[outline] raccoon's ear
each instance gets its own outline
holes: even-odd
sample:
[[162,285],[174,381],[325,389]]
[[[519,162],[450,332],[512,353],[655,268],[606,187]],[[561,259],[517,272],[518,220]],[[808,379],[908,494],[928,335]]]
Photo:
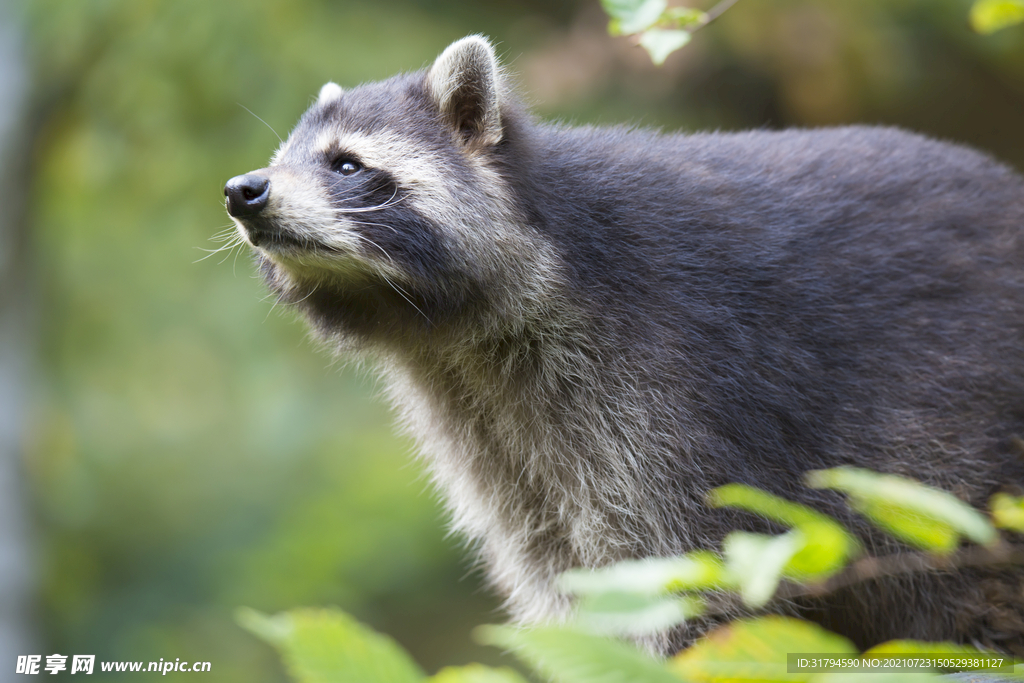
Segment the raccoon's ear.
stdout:
[[343,94],[343,90],[340,86],[333,82],[328,82],[324,84],[319,92],[318,99],[318,103],[322,104],[340,98]]
[[492,47],[485,37],[477,35],[471,35],[452,44],[438,57],[426,76],[426,88],[428,94],[462,143],[472,147],[494,145],[502,140],[502,125],[500,113],[501,85],[498,62]]

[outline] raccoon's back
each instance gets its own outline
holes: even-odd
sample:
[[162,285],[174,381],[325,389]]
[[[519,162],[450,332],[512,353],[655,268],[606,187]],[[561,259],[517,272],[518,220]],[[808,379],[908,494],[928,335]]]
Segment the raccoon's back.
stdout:
[[1006,476],[1024,484],[1023,467],[1008,456],[981,455],[1024,429],[1024,181],[1013,171],[974,151],[892,129],[863,127],[827,130],[667,136],[631,130],[541,128],[531,197],[539,230],[562,253],[571,289],[595,327],[594,337],[622,350],[623,366],[657,389],[667,415],[694,415],[693,433],[708,433],[723,457],[702,463],[715,481],[781,482],[809,468],[847,463],[913,475],[943,486],[963,485],[971,498]]

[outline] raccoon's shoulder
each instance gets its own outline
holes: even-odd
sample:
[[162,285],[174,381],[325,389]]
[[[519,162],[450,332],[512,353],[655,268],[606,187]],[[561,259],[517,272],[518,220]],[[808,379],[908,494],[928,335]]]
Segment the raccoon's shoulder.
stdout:
[[939,206],[955,199],[962,214],[983,215],[1021,205],[1022,179],[1016,172],[981,152],[891,127],[853,126],[828,129],[677,134],[625,127],[573,127],[541,124],[532,128],[530,172],[540,196],[569,212],[605,217],[624,224],[641,221],[656,228],[664,223],[710,224],[799,223],[791,218],[806,214],[822,215],[855,207],[859,213],[890,209],[902,212]]

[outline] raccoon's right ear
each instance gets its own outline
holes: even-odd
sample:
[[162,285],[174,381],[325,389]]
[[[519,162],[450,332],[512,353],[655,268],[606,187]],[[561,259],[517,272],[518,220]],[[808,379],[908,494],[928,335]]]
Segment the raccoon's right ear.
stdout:
[[493,49],[487,39],[479,35],[471,35],[452,44],[438,57],[426,76],[426,90],[459,141],[469,147],[487,146],[496,144],[502,140],[502,125],[500,113],[501,86],[498,62]]

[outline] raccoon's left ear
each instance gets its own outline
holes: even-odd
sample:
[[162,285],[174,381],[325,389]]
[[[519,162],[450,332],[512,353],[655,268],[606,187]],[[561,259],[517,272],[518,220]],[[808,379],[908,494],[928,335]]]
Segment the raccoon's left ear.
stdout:
[[477,35],[471,35],[452,44],[438,57],[426,76],[426,88],[429,95],[456,134],[457,139],[468,147],[488,146],[496,144],[502,140],[502,125],[500,113],[501,86],[498,62],[492,47],[485,37]]

